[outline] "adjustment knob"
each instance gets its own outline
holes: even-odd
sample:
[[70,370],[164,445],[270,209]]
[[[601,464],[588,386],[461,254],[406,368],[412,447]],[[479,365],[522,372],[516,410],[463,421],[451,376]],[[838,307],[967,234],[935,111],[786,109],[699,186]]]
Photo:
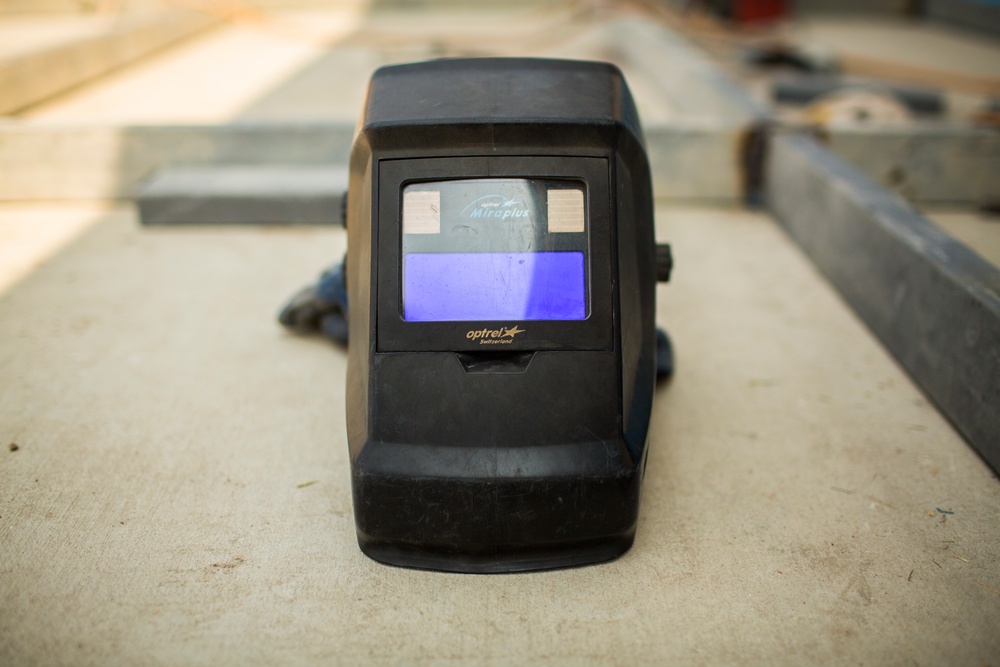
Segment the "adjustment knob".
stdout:
[[656,266],[656,278],[658,282],[669,282],[673,266],[671,246],[668,244],[657,244],[655,252]]

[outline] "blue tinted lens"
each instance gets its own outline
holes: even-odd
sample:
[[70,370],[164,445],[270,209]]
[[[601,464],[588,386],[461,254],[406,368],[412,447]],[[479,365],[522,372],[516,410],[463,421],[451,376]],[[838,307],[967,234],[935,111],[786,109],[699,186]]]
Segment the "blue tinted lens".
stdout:
[[404,320],[411,321],[561,320],[584,320],[587,316],[584,252],[537,252],[533,253],[418,253],[405,255],[404,278]]

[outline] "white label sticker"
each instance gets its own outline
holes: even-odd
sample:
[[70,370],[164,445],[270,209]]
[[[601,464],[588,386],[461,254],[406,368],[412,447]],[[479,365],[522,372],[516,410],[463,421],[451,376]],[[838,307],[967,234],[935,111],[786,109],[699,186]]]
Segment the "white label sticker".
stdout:
[[567,232],[585,232],[585,215],[583,191],[576,189],[550,189],[547,193],[548,232],[552,233]]
[[440,203],[440,191],[435,190],[431,191],[408,191],[404,193],[403,212],[403,234],[439,234],[441,230]]

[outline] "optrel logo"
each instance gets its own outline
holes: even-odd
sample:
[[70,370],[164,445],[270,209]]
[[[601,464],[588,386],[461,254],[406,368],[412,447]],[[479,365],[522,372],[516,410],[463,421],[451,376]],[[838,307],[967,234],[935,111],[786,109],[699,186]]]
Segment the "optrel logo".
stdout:
[[522,202],[514,198],[507,198],[499,194],[490,194],[478,198],[467,205],[461,212],[471,219],[482,218],[490,218],[500,220],[506,220],[529,217],[529,212]]
[[487,329],[471,330],[467,332],[466,337],[471,340],[479,340],[479,345],[500,345],[512,343],[514,339],[517,335],[526,332],[516,325],[513,327],[502,327],[498,329]]

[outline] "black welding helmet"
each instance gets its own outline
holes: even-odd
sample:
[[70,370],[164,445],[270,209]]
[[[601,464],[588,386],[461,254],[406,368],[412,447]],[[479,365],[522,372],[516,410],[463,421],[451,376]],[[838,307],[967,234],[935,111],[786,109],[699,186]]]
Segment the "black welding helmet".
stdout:
[[374,559],[396,565],[466,572],[504,572],[576,565],[615,558],[631,546],[636,526],[656,368],[655,287],[657,276],[650,173],[635,105],[620,70],[607,63],[530,59],[454,59],[387,67],[374,73],[351,153],[346,278],[350,306],[347,417],[357,535],[362,550]]

